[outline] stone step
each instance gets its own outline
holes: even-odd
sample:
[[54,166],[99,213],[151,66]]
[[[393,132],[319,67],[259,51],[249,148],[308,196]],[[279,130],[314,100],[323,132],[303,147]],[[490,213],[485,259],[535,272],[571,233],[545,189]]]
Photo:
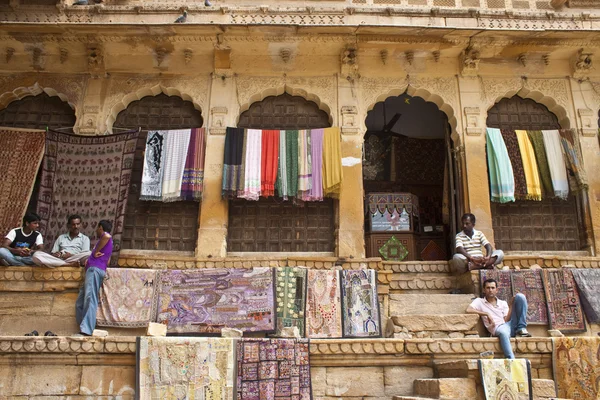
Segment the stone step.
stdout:
[[391,271],[395,273],[450,273],[450,270],[448,261],[443,260],[441,261],[408,261],[404,262],[382,261],[382,270],[387,271]]
[[448,294],[448,292],[456,287],[456,277],[448,273],[393,273],[389,280],[389,285],[390,291],[405,293],[433,293]]
[[423,294],[401,293],[393,293],[389,295],[389,314],[393,316],[428,314],[434,315],[439,314],[459,314],[464,313],[469,304],[471,303],[474,297],[472,294],[427,294],[426,299]]
[[391,320],[394,325],[394,336],[398,338],[410,338],[414,337],[423,338],[451,338],[478,337],[476,326],[479,320],[479,316],[472,314],[450,314],[446,315],[414,315],[392,316]]
[[548,379],[532,379],[532,385],[534,400],[555,399],[557,395],[556,388],[554,380]]
[[414,381],[414,394],[418,396],[434,398],[435,399],[458,400],[473,399],[477,399],[477,384],[475,379],[469,378],[444,378],[442,379],[418,379]]

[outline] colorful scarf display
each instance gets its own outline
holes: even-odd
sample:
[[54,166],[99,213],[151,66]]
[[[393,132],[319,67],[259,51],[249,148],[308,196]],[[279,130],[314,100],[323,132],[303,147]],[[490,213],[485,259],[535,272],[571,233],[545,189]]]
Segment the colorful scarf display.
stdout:
[[310,131],[304,130],[300,130],[298,134],[298,147],[299,151],[298,158],[298,195],[297,197],[304,201],[310,200],[309,193],[312,187],[312,165],[311,142],[311,138]]
[[293,198],[297,197],[298,186],[299,164],[298,165],[299,154],[298,141],[299,131],[295,130],[286,131],[286,147],[287,169],[287,181],[288,197]]
[[280,132],[277,130],[264,130],[262,133],[262,148],[261,171],[261,196],[265,197],[274,196],[275,194],[275,184],[277,176],[279,153],[279,138]]
[[246,131],[246,137],[244,142],[243,187],[241,193],[238,193],[238,197],[250,200],[258,200],[261,192],[261,175],[262,139],[262,130],[250,129]]
[[181,188],[181,200],[189,200],[200,201],[202,197],[204,173],[205,153],[205,147],[206,145],[204,128],[196,128],[191,130],[190,140],[186,159]]
[[568,198],[569,191],[569,187],[567,178],[565,165],[560,137],[558,130],[547,130],[542,132],[546,154],[548,159],[548,163],[555,197],[565,200]]
[[579,144],[575,140],[576,136],[572,129],[564,129],[559,131],[562,146],[570,175],[573,176],[577,184],[577,189],[580,190],[587,189],[588,185],[587,174],[582,164],[583,160]]
[[166,149],[167,131],[148,131],[144,156],[144,163],[141,186],[140,199],[146,201],[155,200],[160,201],[162,198],[162,186],[164,172],[164,168],[166,156]]
[[515,200],[523,200],[527,199],[527,182],[518,138],[515,131],[502,129],[501,132],[502,137],[506,146],[509,157],[513,169],[515,188]]
[[542,131],[526,131],[529,137],[534,151],[535,156],[543,192],[543,196],[553,197],[554,195],[550,171],[547,158],[544,143]]
[[308,198],[312,201],[322,201],[323,199],[322,171],[323,165],[323,141],[324,129],[315,129],[310,131],[311,139],[311,157],[312,165],[311,186]]
[[224,153],[223,176],[222,185],[222,194],[224,198],[233,198],[237,196],[238,191],[243,190],[242,179],[242,165],[244,138],[244,129],[238,128],[232,128],[228,127],[226,130]]
[[277,193],[282,199],[287,200],[288,198],[287,159],[286,131],[282,130],[279,133],[279,154],[277,176],[276,185]]
[[340,193],[342,180],[342,161],[341,140],[339,128],[335,127],[324,129],[323,150],[323,165],[322,169],[323,173],[323,190],[324,196],[329,197],[338,198]]
[[515,184],[513,170],[506,146],[502,138],[500,130],[495,128],[487,128],[487,138],[486,143],[488,167],[489,171],[491,195],[491,201],[505,203],[515,200]]
[[526,199],[529,200],[542,201],[542,190],[535,154],[531,143],[528,136],[527,131],[517,130],[516,135],[520,152],[522,164],[525,176],[527,191]]
[[183,178],[183,172],[185,167],[189,144],[190,140],[191,130],[187,129],[185,130],[172,130],[167,132],[166,141],[165,158],[163,164],[164,169],[162,181],[162,192],[161,201],[166,202],[181,201],[181,190]]

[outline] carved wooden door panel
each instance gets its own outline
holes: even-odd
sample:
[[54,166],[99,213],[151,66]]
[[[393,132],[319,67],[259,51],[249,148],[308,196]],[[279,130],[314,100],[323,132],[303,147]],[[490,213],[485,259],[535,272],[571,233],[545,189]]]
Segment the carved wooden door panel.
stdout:
[[[294,205],[289,201],[285,202],[280,199],[262,198],[258,201],[249,201],[238,199],[229,202],[229,217],[227,246],[228,252],[333,252],[335,248],[334,200],[326,199],[322,202],[307,202],[301,205]],[[248,110],[241,114],[238,126],[243,128],[262,129],[312,129],[330,127],[329,118],[326,112],[320,110],[316,104],[301,97],[284,94],[279,96],[272,96],[253,104]]]
[[[496,247],[507,251],[575,251],[581,249],[581,230],[578,224],[578,216],[577,203],[575,196],[571,194],[567,201],[552,199],[544,199],[540,201],[519,201],[503,204],[491,202],[492,218]],[[544,106],[532,100],[515,96],[509,99],[503,99],[488,111],[487,126],[502,129],[544,130],[555,129],[561,129],[556,116]]]
[[139,200],[146,138],[148,130],[159,130],[180,129],[201,127],[203,123],[201,112],[195,109],[192,103],[175,96],[170,97],[164,94],[153,96],[145,97],[138,101],[133,102],[124,110],[118,114],[114,127],[134,129],[140,127],[142,131],[137,145],[125,218],[122,245],[122,249],[162,250],[173,251],[194,251],[197,240],[199,204],[193,201],[184,201],[168,203]]

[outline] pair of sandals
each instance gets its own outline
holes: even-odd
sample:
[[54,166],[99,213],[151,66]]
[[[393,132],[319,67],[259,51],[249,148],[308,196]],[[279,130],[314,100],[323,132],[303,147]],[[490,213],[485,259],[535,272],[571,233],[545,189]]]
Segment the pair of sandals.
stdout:
[[[28,333],[24,334],[24,336],[40,336],[37,330],[34,330]],[[49,330],[44,333],[44,336],[57,336],[56,334]]]

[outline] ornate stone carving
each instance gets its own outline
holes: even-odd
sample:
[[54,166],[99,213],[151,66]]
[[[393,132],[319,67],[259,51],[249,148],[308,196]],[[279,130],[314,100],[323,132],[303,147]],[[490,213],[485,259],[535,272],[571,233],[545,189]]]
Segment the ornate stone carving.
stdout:
[[187,48],[188,49],[184,49],[184,61],[186,65],[191,61],[193,56],[193,52],[191,49]]
[[36,47],[31,47],[30,49],[32,56],[32,68],[38,71],[43,70],[44,68],[44,55],[43,51],[40,47],[34,46]]
[[480,123],[481,113],[479,107],[465,107],[464,111],[466,118],[466,131],[467,135],[479,136],[483,133],[484,129]]
[[[498,353],[502,352],[497,338],[476,338],[472,339],[408,339],[404,340],[404,344],[405,354],[424,354],[478,354],[485,351],[492,351]],[[519,338],[510,340],[516,343],[517,352],[522,353],[545,354],[552,353],[552,345],[551,338]]]
[[211,126],[208,132],[212,135],[225,135],[226,131],[226,127],[225,118],[228,111],[226,107],[213,107],[211,110]]
[[421,277],[409,276],[395,275],[389,283],[390,290],[448,290],[452,289],[455,282],[455,278],[446,276],[432,277]]
[[600,8],[600,3],[599,3],[595,0],[568,0],[569,4],[569,7],[574,8]]
[[287,48],[281,48],[279,52],[279,55],[282,60],[284,63],[288,63],[290,61],[292,54],[292,53],[291,49]]
[[358,134],[359,130],[359,124],[357,120],[356,120],[358,112],[356,106],[343,106],[341,109],[342,120],[342,124],[341,129],[343,134],[348,135],[353,135]]
[[374,355],[395,355],[404,353],[404,341],[399,339],[330,339],[326,340],[320,339],[313,339],[310,343],[310,356],[329,355],[363,355],[367,354]]
[[596,136],[598,131],[596,125],[593,121],[595,119],[597,120],[598,116],[593,110],[587,109],[578,109],[578,113],[581,121],[582,131],[582,135],[588,137],[592,137]]
[[136,350],[136,337],[112,337],[103,338],[93,337],[76,338],[70,337],[0,337],[0,353],[67,353],[71,354],[86,353],[91,353],[100,354],[104,353],[115,354],[135,354]]
[[7,47],[6,49],[5,58],[6,63],[8,64],[12,58],[15,52],[15,49],[11,47]]
[[434,58],[434,60],[436,63],[439,62],[440,56],[441,54],[439,50],[435,50],[437,51],[432,52],[432,54]]
[[350,81],[352,81],[359,77],[358,69],[357,50],[354,46],[348,46],[342,51],[341,58],[341,75],[346,78]]
[[162,47],[156,47],[153,52],[154,58],[156,62],[156,68],[160,68],[167,57],[170,53],[166,48]]
[[578,50],[578,51],[572,59],[571,61],[573,77],[577,78],[581,78],[587,76],[593,68],[593,54],[589,52],[586,52],[583,48]]
[[412,66],[414,59],[414,52],[412,51],[406,51],[404,54],[406,61],[410,66]]
[[5,291],[53,291],[79,288],[82,277],[80,268],[61,267],[53,269],[49,269],[45,267],[3,267],[0,271],[0,290]]
[[487,110],[492,107],[494,103],[503,97],[513,92],[516,93],[523,87],[523,81],[519,78],[482,78],[481,83],[481,89],[480,93],[481,99],[485,104],[484,110]]
[[584,29],[583,19],[569,19],[564,17],[551,19],[539,19],[520,17],[507,18],[491,17],[483,17],[477,19],[478,23],[478,27],[489,29],[516,30],[579,30]]
[[427,261],[412,261],[404,262],[382,261],[382,267],[384,271],[392,271],[398,273],[449,273],[450,270],[448,262]]
[[469,46],[462,52],[459,58],[460,62],[460,72],[462,76],[477,76],[479,72],[480,52],[476,49],[471,46]]
[[67,48],[62,47],[59,49],[60,57],[60,63],[63,64],[67,61],[69,53]]
[[384,49],[380,51],[380,57],[382,61],[383,65],[387,65],[386,64],[388,58],[388,54],[389,54],[387,49]]
[[102,68],[104,63],[104,58],[102,49],[100,45],[96,44],[90,44],[87,49],[87,53],[88,69],[91,71],[96,71]]

